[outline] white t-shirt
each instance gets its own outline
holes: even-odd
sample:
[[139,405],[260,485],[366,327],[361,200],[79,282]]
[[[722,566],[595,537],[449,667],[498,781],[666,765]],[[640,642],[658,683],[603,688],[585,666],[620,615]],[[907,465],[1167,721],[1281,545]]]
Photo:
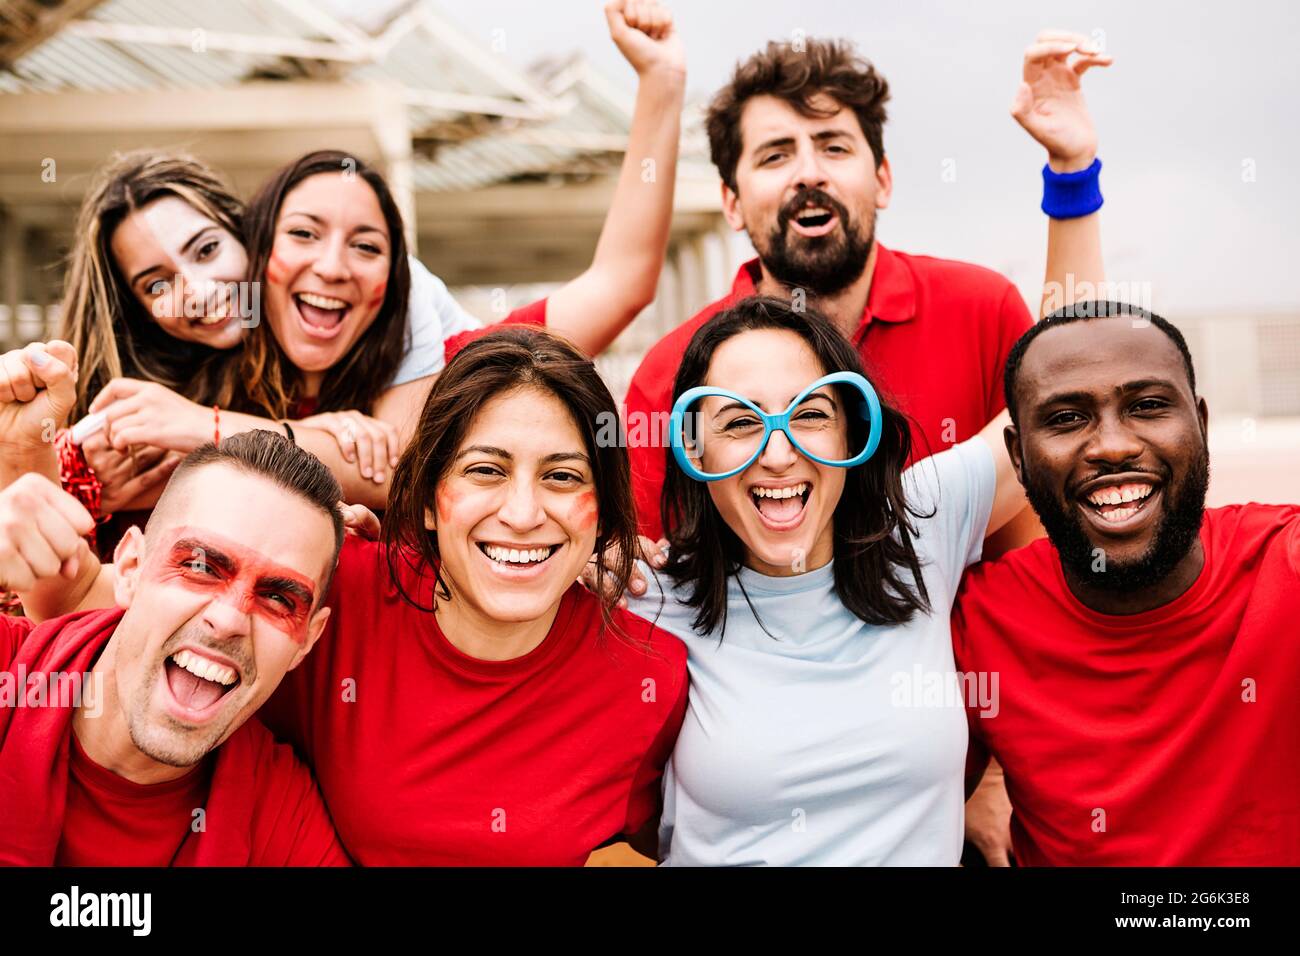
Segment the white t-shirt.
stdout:
[[419,260],[412,256],[410,260],[411,286],[408,308],[409,328],[408,348],[389,387],[399,385],[438,373],[445,366],[444,341],[457,333],[481,326],[477,320],[460,306],[441,279],[431,273]]
[[[690,627],[695,611],[659,589],[672,583],[641,565],[649,583],[647,595],[629,601],[632,610],[685,640],[691,683],[686,719],[665,773],[660,851],[668,865],[957,865],[962,845],[967,723],[955,670],[949,619],[962,571],[980,556],[997,480],[989,447],[977,437],[914,465],[904,475],[905,494],[917,510],[934,516],[916,519],[916,548],[933,611],[896,626],[870,626],[846,610],[834,591],[832,564],[792,577],[769,577],[745,568],[729,581],[726,637],[698,634]],[[742,585],[768,632],[760,627],[741,590]]]

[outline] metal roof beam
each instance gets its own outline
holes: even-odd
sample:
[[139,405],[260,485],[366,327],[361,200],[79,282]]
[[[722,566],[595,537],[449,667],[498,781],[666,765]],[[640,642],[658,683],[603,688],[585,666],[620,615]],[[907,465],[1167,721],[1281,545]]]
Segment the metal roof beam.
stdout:
[[403,90],[403,96],[407,105],[455,113],[472,113],[529,120],[542,120],[550,118],[550,112],[533,104],[491,96],[409,88]]
[[290,37],[273,37],[202,30],[198,28],[174,28],[132,24],[111,23],[93,20],[76,20],[66,25],[63,30],[68,36],[119,43],[170,46],[191,49],[201,40],[204,49],[256,55],[278,56],[357,63],[370,62],[370,53],[367,46],[341,44],[328,41],[316,41]]
[[0,35],[0,68],[7,68],[28,52],[41,44],[58,32],[70,21],[85,14],[99,4],[103,0],[63,0],[55,4],[34,2],[5,3],[2,18],[5,28]]

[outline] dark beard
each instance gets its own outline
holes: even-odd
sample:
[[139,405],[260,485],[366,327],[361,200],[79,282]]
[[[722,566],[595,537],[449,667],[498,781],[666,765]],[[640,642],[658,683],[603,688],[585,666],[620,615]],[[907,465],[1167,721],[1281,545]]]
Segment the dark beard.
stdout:
[[1063,505],[1057,494],[1038,480],[1036,474],[1026,469],[1026,495],[1057,551],[1067,573],[1095,588],[1117,594],[1130,594],[1160,584],[1188,554],[1197,540],[1202,520],[1209,481],[1208,449],[1204,446],[1180,485],[1174,487],[1166,480],[1164,511],[1147,552],[1133,562],[1117,563],[1106,558],[1104,566],[1095,570],[1094,545],[1085,532],[1082,520],[1070,505]]
[[[868,224],[864,236],[852,220],[846,207],[819,188],[800,191],[779,213],[776,227],[768,237],[766,248],[758,247],[762,262],[772,277],[790,289],[801,288],[817,296],[833,295],[848,287],[861,276],[874,243],[874,215]],[[793,246],[786,240],[790,234],[789,221],[808,204],[832,210],[838,218],[841,229],[823,236],[809,239],[797,235]]]

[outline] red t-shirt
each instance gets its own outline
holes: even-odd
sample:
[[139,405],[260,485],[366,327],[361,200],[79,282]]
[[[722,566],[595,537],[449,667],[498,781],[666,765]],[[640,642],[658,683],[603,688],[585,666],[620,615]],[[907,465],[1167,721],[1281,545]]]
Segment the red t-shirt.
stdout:
[[[545,328],[546,318],[547,299],[543,298],[523,306],[513,311],[500,321],[483,327],[463,331],[445,338],[443,342],[445,361],[449,361],[465,344],[503,325],[531,325]],[[306,418],[316,414],[319,406],[318,398],[314,397],[301,397],[291,410],[290,418],[297,419]]]
[[1300,507],[1247,504],[1207,510],[1201,533],[1206,565],[1190,590],[1161,608],[1128,616],[1098,614],[1080,603],[1066,587],[1058,555],[1046,538],[968,571],[952,617],[958,670],[999,676],[995,707],[970,708],[972,770],[983,766],[986,746],[1003,766],[1013,808],[1012,835],[1016,857],[1027,865],[1300,865],[1300,519]]
[[[1010,347],[1032,324],[1031,317],[1015,286],[1002,275],[971,264],[895,252],[877,244],[877,257],[866,308],[853,338],[873,385],[912,420],[913,461],[941,451],[976,434],[1004,408],[1001,377]],[[761,275],[757,258],[740,267],[730,295],[710,305],[660,340],[647,354],[630,382],[626,398],[626,428],[639,523],[643,535],[661,537],[660,500],[669,453],[664,436],[676,373],[692,336],[710,317],[754,292]]]
[[[201,765],[179,779],[155,785],[139,785],[98,766],[83,750],[73,734],[69,764],[70,776],[62,835],[55,866],[193,866],[196,844],[190,838],[197,808],[207,808],[216,757],[208,757]],[[248,836],[248,866],[350,866],[309,770],[301,764],[286,745],[275,743],[256,718],[251,718],[235,733],[256,735],[266,747],[254,780],[231,781],[233,785],[257,786],[258,793]]]
[[[685,647],[676,638],[621,610],[613,618],[628,636],[652,648],[649,654],[610,634],[599,636],[601,617],[597,600],[576,584],[565,594],[550,633],[536,649],[512,661],[482,661],[463,654],[442,634],[435,616],[403,602],[390,580],[382,546],[350,537],[342,550],[326,631],[302,666],[292,672],[262,711],[270,727],[299,746],[314,768],[343,843],[355,860],[366,865],[582,865],[591,851],[612,838],[639,830],[658,810],[661,774],[684,716],[687,690]],[[408,571],[402,576],[428,606],[429,585]]]
[[171,866],[191,831],[195,809],[205,806],[213,763],[208,759],[178,779],[152,785],[139,785],[97,765],[84,751],[74,732],[69,757],[69,782],[63,829],[55,866]]
[[17,655],[19,648],[35,626],[34,622],[28,618],[15,615],[6,614],[0,616],[0,663],[7,668]]
[[463,331],[444,339],[444,354],[446,362],[450,362],[454,355],[468,343],[502,326],[511,325],[527,325],[542,328],[546,327],[547,299],[543,298],[513,311],[505,318],[498,322],[479,328]]
[[[70,729],[67,789],[58,848],[53,863],[59,866],[195,866],[198,846],[195,809],[217,814],[225,806],[227,818],[246,802],[251,808],[246,825],[231,825],[230,820],[203,819],[204,833],[242,848],[240,859],[251,866],[345,866],[349,864],[309,770],[255,718],[248,719],[215,751],[183,777],[155,785],[138,785],[94,763]],[[0,667],[31,682],[33,674],[11,669],[20,647],[34,629],[31,620],[0,615]],[[251,792],[215,803],[217,788]],[[238,748],[239,759],[221,764],[222,748]],[[25,740],[25,744],[40,750],[40,741]]]

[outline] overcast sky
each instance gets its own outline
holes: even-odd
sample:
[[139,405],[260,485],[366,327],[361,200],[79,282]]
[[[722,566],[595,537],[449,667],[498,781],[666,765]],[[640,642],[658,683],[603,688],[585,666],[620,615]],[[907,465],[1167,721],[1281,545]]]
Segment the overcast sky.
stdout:
[[[885,141],[896,181],[894,202],[878,223],[880,241],[902,250],[979,262],[1010,274],[1028,293],[1041,278],[1044,237],[1039,173],[1044,154],[1008,115],[1024,47],[1042,26],[1062,27],[1094,36],[1117,61],[1109,70],[1090,72],[1084,83],[1099,131],[1103,173],[1105,247],[1110,278],[1148,283],[1157,311],[1178,312],[1300,308],[1300,247],[1295,219],[1300,212],[1300,4],[1275,0],[1240,0],[1234,3],[1002,0],[977,4],[952,0],[888,3],[833,0],[680,0],[672,4],[687,47],[691,94],[705,96],[724,82],[734,63],[767,42],[801,29],[808,35],[850,37],[887,77],[893,92]],[[634,76],[609,42],[599,0],[441,0],[443,12],[488,47],[497,29],[505,30],[506,57],[521,63],[579,48],[609,77],[632,88]],[[956,182],[943,181],[945,160],[955,161]]]

